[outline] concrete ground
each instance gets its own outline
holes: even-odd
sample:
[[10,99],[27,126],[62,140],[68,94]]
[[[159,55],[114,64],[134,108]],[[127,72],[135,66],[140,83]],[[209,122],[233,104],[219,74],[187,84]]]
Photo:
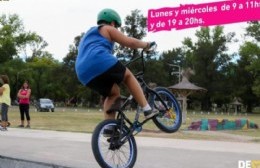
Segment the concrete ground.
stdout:
[[[5,132],[0,132],[0,168],[66,168],[97,168],[99,167],[95,160],[91,150],[91,134],[40,130],[13,128],[9,128],[9,130]],[[156,168],[160,167],[167,168],[187,168],[191,167],[196,168],[237,168],[239,161],[254,160],[260,160],[260,144],[258,143],[213,141],[195,140],[187,140],[175,139],[142,137],[138,136],[136,138],[138,150],[138,158],[134,167],[141,168]]]

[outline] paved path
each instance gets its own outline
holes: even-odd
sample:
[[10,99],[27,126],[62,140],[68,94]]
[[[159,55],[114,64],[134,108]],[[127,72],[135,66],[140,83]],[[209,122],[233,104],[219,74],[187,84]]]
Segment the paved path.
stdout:
[[[189,140],[171,139],[159,138],[137,137],[136,138],[138,149],[138,157],[135,168],[156,168],[160,167],[165,168],[214,168],[238,168],[238,160],[260,160],[260,144],[255,143],[233,142],[206,141],[200,140]],[[0,155],[15,158],[59,165],[76,168],[97,168],[99,167],[92,154],[90,140],[91,142],[91,134],[83,133],[60,132],[54,131],[47,131],[28,129],[9,128],[9,131],[5,132],[0,132]]]

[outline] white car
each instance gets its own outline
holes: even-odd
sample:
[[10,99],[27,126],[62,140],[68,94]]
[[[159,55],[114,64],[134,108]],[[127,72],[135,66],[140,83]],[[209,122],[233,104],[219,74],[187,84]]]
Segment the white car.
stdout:
[[41,112],[45,111],[49,112],[48,111],[54,112],[55,107],[53,101],[47,98],[40,98],[35,105],[37,110],[37,111]]

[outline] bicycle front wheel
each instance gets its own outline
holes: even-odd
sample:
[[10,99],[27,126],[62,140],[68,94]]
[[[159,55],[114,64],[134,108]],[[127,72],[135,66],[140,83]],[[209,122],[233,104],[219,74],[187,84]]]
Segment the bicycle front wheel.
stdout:
[[[136,161],[137,155],[137,151],[136,142],[133,136],[132,135],[128,137],[126,141],[122,144],[121,142],[120,144],[119,134],[125,134],[129,130],[128,129],[125,125],[122,131],[120,131],[120,123],[116,120],[106,120],[98,124],[94,131],[93,135],[92,136],[92,150],[95,158],[99,165],[103,168],[132,168],[134,165]],[[111,126],[115,128],[114,132],[118,132],[116,133],[112,133],[110,137],[104,136],[103,132],[105,128],[111,127]]]
[[158,110],[160,112],[158,116],[153,118],[153,121],[158,128],[163,131],[168,133],[172,133],[177,131],[180,127],[182,122],[182,115],[180,107],[175,97],[168,89],[160,87],[156,88],[155,87],[155,92],[159,95],[155,95],[155,93],[152,97],[152,106]]

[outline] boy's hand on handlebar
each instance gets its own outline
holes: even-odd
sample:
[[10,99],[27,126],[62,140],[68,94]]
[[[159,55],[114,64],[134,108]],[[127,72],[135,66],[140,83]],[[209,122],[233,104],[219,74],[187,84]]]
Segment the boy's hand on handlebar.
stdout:
[[152,41],[154,42],[149,42],[147,43],[147,47],[143,49],[145,50],[143,51],[150,51],[155,50],[157,46],[156,42]]

